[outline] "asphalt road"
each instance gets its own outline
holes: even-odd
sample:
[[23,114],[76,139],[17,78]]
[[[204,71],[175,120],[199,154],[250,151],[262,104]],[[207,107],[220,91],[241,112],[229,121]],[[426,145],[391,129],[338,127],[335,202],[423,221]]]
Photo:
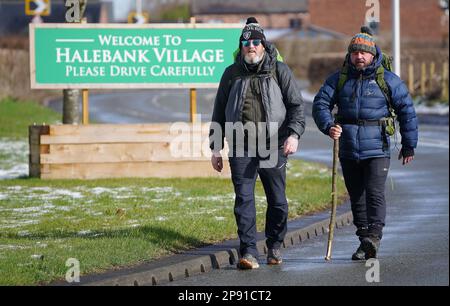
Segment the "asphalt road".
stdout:
[[[333,258],[331,262],[324,262],[326,246],[326,235],[302,242],[298,246],[283,250],[284,263],[280,266],[266,266],[264,257],[260,258],[261,265],[260,269],[248,271],[239,271],[233,266],[169,283],[174,286],[210,286],[310,285],[449,285],[449,134],[448,125],[432,125],[420,124],[419,143],[415,158],[411,164],[404,166],[396,159],[397,149],[393,147],[391,167],[386,186],[387,204],[387,220],[379,255],[379,282],[368,282],[365,275],[372,275],[376,265],[366,266],[366,262],[353,262],[349,258],[358,245],[353,225],[336,230],[333,246]],[[90,101],[91,120],[98,122],[122,123],[189,121],[189,94],[188,90],[160,91],[148,91],[115,93],[91,96]],[[299,151],[293,158],[299,158],[331,164],[331,141],[317,130],[311,118],[307,117],[307,130],[301,140]],[[215,90],[198,90],[198,112],[202,114],[202,121],[210,120]],[[50,104],[54,109],[60,109],[60,101]],[[306,112],[310,115],[310,105]]]
[[[388,206],[386,225],[379,255],[379,282],[366,282],[366,274],[372,274],[373,265],[366,266],[364,262],[354,262],[349,258],[359,243],[354,234],[355,228],[350,226],[338,229],[335,233],[332,262],[324,261],[327,235],[306,241],[295,247],[283,250],[284,263],[280,266],[270,266],[262,264],[258,270],[240,271],[232,267],[170,283],[175,286],[180,285],[184,286],[197,285],[207,286],[212,285],[254,286],[275,285],[328,285],[351,286],[378,285],[449,285],[449,216],[448,127],[420,126],[420,140],[415,159],[412,164],[403,167],[397,159],[391,161],[391,168],[386,187],[386,193]],[[331,163],[331,141],[314,130],[313,121],[307,120],[310,127],[302,138],[300,150],[295,157],[327,163]],[[259,262],[264,263],[265,259],[262,255]]]

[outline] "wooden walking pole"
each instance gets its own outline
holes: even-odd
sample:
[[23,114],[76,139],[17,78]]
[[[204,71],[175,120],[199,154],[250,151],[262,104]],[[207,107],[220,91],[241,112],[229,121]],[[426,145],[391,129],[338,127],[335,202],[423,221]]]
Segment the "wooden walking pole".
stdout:
[[336,212],[337,202],[337,188],[336,184],[337,176],[337,166],[338,162],[339,144],[339,140],[335,138],[333,146],[333,158],[332,181],[332,201],[331,214],[329,228],[328,242],[327,247],[327,251],[325,259],[327,261],[331,260],[331,254],[332,242],[334,234],[334,229]]

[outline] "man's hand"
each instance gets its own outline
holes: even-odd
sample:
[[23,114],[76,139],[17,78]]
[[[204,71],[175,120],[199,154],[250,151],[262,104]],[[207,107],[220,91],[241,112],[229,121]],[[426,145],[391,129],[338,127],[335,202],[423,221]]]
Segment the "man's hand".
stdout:
[[287,156],[296,152],[298,148],[298,144],[299,142],[298,138],[293,136],[290,136],[285,140],[284,145],[284,154]]
[[329,135],[332,139],[337,140],[340,138],[342,131],[342,130],[341,126],[337,125],[336,125],[332,127],[331,127],[329,131]]
[[220,152],[212,152],[211,161],[211,163],[215,171],[221,172],[223,168],[223,160]]
[[409,150],[404,151],[403,147],[400,151],[398,156],[398,160],[404,159],[402,161],[402,165],[405,165],[412,161],[414,158],[414,150],[409,149]]

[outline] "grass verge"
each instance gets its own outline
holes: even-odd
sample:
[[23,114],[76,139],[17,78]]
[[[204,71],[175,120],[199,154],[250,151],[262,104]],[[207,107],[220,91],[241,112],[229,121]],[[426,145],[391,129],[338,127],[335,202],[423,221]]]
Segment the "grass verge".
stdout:
[[35,102],[29,101],[19,101],[9,98],[0,100],[0,138],[5,137],[15,139],[28,138],[28,126],[34,124],[32,123],[40,124],[44,123],[49,124],[55,123],[61,120],[61,115],[48,108],[42,106]]
[[[230,179],[201,178],[181,179],[119,179],[97,180],[46,180],[22,178],[11,179],[11,175],[0,181],[0,285],[21,285],[44,284],[64,277],[68,269],[66,262],[70,257],[79,260],[82,274],[104,271],[108,269],[129,266],[185,250],[237,237],[233,212],[234,198],[233,188]],[[288,162],[287,179],[287,193],[290,219],[328,208],[330,200],[331,170],[322,165],[295,160]],[[31,122],[53,122],[59,115],[35,105],[10,101],[0,101],[1,118],[0,125],[0,173],[7,166],[26,165],[28,151],[26,144],[26,126]],[[266,201],[262,186],[258,180],[256,190],[257,230],[264,230]],[[343,179],[338,179],[340,197],[344,194]],[[17,123],[6,129],[16,117]]]

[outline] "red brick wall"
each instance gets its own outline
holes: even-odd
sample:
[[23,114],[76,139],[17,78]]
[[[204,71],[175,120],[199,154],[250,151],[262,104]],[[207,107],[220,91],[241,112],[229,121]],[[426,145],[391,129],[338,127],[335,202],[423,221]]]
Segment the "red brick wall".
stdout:
[[[442,24],[443,12],[439,6],[438,0],[400,0],[401,8],[401,31],[402,39],[407,40],[434,41],[442,41],[443,37],[448,34],[448,17]],[[310,20],[312,24],[331,29],[348,35],[352,35],[358,32],[364,21],[367,10],[371,7],[365,7],[366,0],[309,0],[309,6]],[[380,4],[380,34],[391,34],[391,29],[392,16],[391,9],[391,0],[379,0]]]
[[202,22],[207,23],[211,21],[221,21],[224,23],[238,23],[245,22],[249,16],[254,16],[258,21],[260,25],[264,28],[289,28],[290,24],[290,19],[301,19],[304,26],[309,23],[309,14],[305,13],[287,13],[285,14],[268,14],[234,15],[229,15],[225,14],[217,15],[199,15],[195,16],[197,22]]

